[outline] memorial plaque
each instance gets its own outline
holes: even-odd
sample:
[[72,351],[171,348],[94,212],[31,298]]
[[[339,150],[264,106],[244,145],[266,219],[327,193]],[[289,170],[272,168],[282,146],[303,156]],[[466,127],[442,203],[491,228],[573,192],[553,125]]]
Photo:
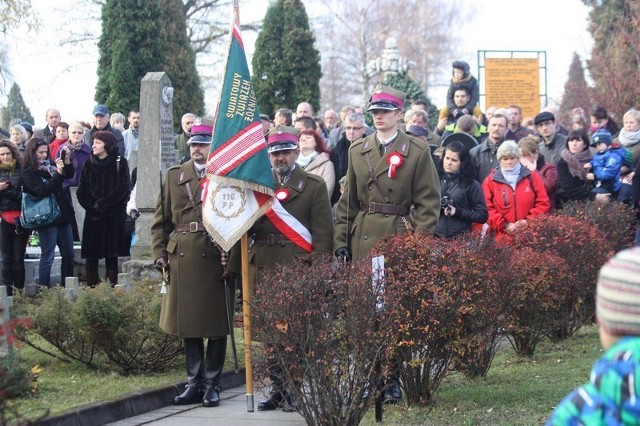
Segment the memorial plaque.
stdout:
[[513,104],[520,106],[522,110],[522,116],[534,116],[540,112],[540,70],[538,58],[485,58],[485,106],[507,107]]

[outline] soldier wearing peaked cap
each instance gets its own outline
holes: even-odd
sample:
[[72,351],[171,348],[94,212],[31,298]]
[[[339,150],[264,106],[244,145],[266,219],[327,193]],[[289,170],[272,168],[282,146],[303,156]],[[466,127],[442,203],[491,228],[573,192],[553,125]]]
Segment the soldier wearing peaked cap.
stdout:
[[[307,257],[310,248],[313,253],[324,253],[331,254],[333,230],[331,208],[326,185],[323,179],[318,176],[305,172],[296,162],[300,151],[298,144],[298,129],[280,125],[269,131],[267,142],[269,156],[276,190],[275,195],[284,210],[299,223],[291,228],[306,230],[311,238],[311,247],[305,248],[291,240],[291,235],[282,234],[267,217],[263,217],[256,222],[249,233],[253,235],[253,244],[249,253],[252,271],[258,286],[261,275],[274,265],[289,263],[295,259]],[[295,411],[295,405],[288,395],[279,374],[275,370],[271,377],[272,388],[267,400],[258,403],[258,410],[265,411],[280,408],[286,412]]]
[[[368,111],[372,113],[376,132],[353,143],[350,149],[346,185],[337,207],[337,218],[334,230],[334,249],[338,257],[359,259],[365,256],[376,242],[382,237],[411,230],[432,234],[439,217],[440,201],[439,181],[427,143],[409,136],[398,128],[397,124],[401,120],[405,97],[404,93],[386,86],[378,85],[371,96]],[[414,215],[409,214],[412,206],[416,209]]]
[[187,386],[183,393],[175,397],[173,403],[179,405],[202,402],[205,407],[215,407],[220,403],[219,389],[226,352],[226,340],[229,333],[228,308],[230,302],[226,297],[223,275],[225,271],[221,259],[222,251],[213,243],[203,225],[200,181],[205,175],[206,162],[212,140],[212,120],[203,118],[192,126],[192,133],[187,142],[191,158],[183,164],[168,169],[161,190],[151,228],[152,247],[156,268],[169,271],[168,293],[163,295],[160,318],[160,328],[168,334],[183,338],[184,342],[187,374]]
[[[352,257],[357,260],[365,257],[376,242],[385,236],[410,231],[432,234],[438,221],[440,209],[440,184],[428,145],[423,141],[409,136],[398,128],[404,105],[405,93],[379,84],[371,96],[368,111],[372,113],[376,132],[353,143],[350,148],[345,188],[337,206],[337,217],[334,229],[334,243],[335,255],[339,258],[348,260]],[[385,402],[398,402],[402,395],[396,374],[394,374],[384,395]],[[412,207],[416,212],[410,214]]]

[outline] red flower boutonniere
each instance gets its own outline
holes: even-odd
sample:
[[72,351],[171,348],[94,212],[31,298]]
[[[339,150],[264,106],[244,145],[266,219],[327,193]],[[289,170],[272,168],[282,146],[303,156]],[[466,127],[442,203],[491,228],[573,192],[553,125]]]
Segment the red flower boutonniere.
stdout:
[[275,193],[275,197],[276,197],[278,201],[282,202],[286,201],[289,197],[289,193],[287,189],[285,188],[279,188]]
[[396,170],[402,165],[404,160],[402,155],[397,152],[393,152],[388,155],[387,160],[387,164],[389,165],[388,176],[390,178],[395,178]]

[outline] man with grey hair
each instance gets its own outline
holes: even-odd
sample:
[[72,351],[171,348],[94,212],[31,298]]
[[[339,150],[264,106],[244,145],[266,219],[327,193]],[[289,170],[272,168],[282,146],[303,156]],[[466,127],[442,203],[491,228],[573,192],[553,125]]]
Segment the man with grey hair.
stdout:
[[294,124],[292,119],[293,113],[290,109],[285,108],[281,108],[276,111],[274,117],[274,123],[276,126],[279,125],[291,126]]
[[125,157],[125,149],[124,138],[121,131],[111,126],[110,121],[110,113],[108,108],[105,105],[99,104],[93,108],[93,127],[83,135],[84,143],[92,146],[93,134],[98,131],[108,131],[114,134],[117,141],[118,153],[121,157]]
[[37,130],[33,135],[34,138],[39,138],[44,140],[48,143],[51,143],[55,138],[55,131],[56,127],[61,121],[61,116],[59,110],[54,108],[50,108],[46,110],[45,119],[47,124],[44,128]]
[[175,147],[178,152],[178,155],[182,163],[190,159],[189,148],[188,150],[187,142],[191,136],[190,133],[191,128],[197,116],[193,113],[185,113],[181,119],[181,123],[182,133],[176,136],[174,140]]
[[[328,144],[331,149],[336,145],[338,141],[344,134],[344,129],[339,126],[330,131],[328,140]],[[340,113],[340,123],[344,124],[345,118],[350,114],[355,112],[355,106],[351,105],[346,105],[341,108]]]
[[[342,135],[333,148],[330,154],[330,159],[334,166],[336,178],[338,182],[342,177],[346,175],[348,164],[348,151],[351,143],[359,139],[363,138],[367,130],[364,114],[358,113],[349,113],[343,121],[342,131]],[[340,197],[340,190],[339,185],[335,185],[331,200],[331,205],[337,203]]]
[[325,112],[324,117],[324,122],[326,127],[329,132],[334,129],[338,127],[339,123],[339,119],[338,115],[334,110],[330,109]]
[[430,145],[438,147],[441,145],[441,137],[429,128],[429,117],[427,111],[420,109],[413,110],[406,125],[407,131],[410,126],[418,126],[426,129],[427,136],[426,137],[426,142]]

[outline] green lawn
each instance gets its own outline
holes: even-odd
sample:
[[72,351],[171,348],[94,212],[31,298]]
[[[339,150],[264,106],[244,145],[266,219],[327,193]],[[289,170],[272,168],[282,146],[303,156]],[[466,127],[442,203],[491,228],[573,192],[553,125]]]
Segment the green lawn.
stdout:
[[[428,407],[385,406],[384,424],[457,425],[541,425],[555,405],[572,389],[587,381],[591,365],[602,354],[595,325],[583,329],[573,338],[557,344],[546,341],[540,344],[534,357],[529,359],[518,358],[507,343],[497,356],[486,379],[470,380],[459,374],[454,373],[445,378],[436,394],[432,405]],[[175,383],[185,379],[182,369],[164,374],[122,377],[116,374],[91,370],[77,364],[67,364],[24,346],[20,351],[20,363],[28,369],[38,364],[42,369],[37,381],[37,392],[32,396],[18,401],[20,412],[32,418],[50,409],[55,414],[78,405],[103,400],[109,400],[132,391]],[[237,343],[242,368],[243,357],[241,331],[236,329]],[[362,423],[366,425],[375,424],[372,410]],[[231,353],[229,349],[227,367],[232,368]]]
[[[385,406],[384,424],[457,425],[539,425],[543,423],[556,405],[571,390],[587,381],[592,364],[602,353],[596,326],[584,327],[574,338],[555,344],[545,340],[538,347],[536,353],[532,359],[517,357],[508,343],[496,357],[486,379],[471,380],[458,373],[454,373],[445,378],[437,391],[432,405],[428,407]],[[375,425],[373,412],[369,412],[363,424]]]

